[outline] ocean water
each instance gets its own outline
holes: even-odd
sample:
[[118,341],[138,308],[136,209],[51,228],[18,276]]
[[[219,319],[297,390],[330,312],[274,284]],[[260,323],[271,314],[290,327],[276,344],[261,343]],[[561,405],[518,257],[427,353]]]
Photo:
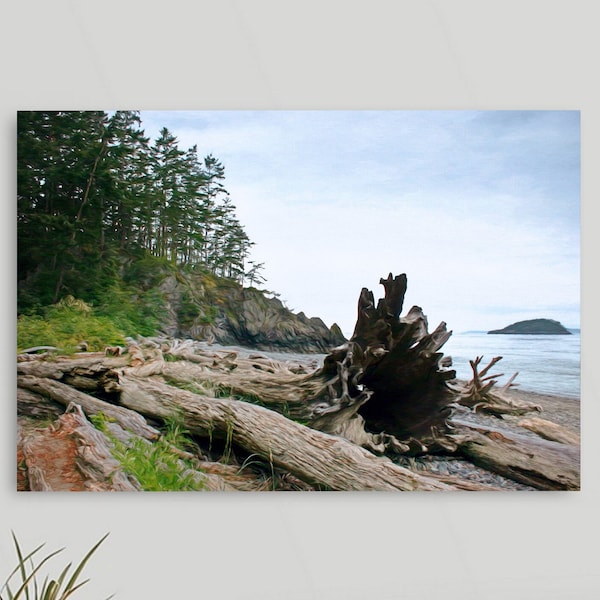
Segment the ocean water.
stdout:
[[504,385],[515,372],[519,373],[513,383],[519,384],[518,389],[576,398],[580,398],[580,334],[564,335],[516,335],[488,334],[484,332],[475,333],[454,333],[442,348],[444,355],[453,357],[453,366],[459,379],[471,379],[472,372],[469,362],[479,356],[483,356],[480,369],[496,356],[502,356],[501,360],[490,370],[489,374],[505,374],[498,379],[498,386]]

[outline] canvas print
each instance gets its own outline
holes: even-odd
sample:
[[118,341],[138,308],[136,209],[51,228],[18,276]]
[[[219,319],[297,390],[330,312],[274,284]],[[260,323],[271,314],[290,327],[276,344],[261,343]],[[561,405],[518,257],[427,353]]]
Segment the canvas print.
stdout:
[[18,336],[17,341],[17,491],[523,491],[580,489],[580,115],[578,111],[146,111],[19,111],[17,117]]

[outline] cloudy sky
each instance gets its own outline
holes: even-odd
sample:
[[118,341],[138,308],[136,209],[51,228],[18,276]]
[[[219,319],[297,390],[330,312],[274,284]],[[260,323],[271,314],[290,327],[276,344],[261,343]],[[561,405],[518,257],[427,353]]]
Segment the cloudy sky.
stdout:
[[443,320],[453,332],[498,328],[519,320],[541,317],[556,319],[568,327],[579,327],[580,159],[580,119],[577,111],[240,111],[186,112],[142,111],[144,131],[154,140],[163,126],[177,136],[182,150],[197,144],[200,155],[214,154],[225,166],[227,188],[254,247],[252,259],[264,263],[265,288],[278,292],[289,308],[322,318],[329,325],[336,321],[349,336],[354,328],[358,295],[363,286],[372,290],[378,299],[383,293],[379,277],[406,272],[409,281],[403,314],[415,303],[423,308],[432,329]]

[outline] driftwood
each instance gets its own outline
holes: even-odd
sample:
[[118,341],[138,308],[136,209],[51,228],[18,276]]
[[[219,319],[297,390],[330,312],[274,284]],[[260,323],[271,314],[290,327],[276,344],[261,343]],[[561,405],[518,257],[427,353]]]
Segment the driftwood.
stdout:
[[290,420],[266,408],[234,400],[212,398],[177,389],[155,380],[127,378],[121,380],[121,402],[129,408],[147,416],[162,419],[177,416],[184,419],[185,425],[193,434],[206,437],[215,435],[228,436],[237,444],[277,466],[290,472],[302,480],[334,490],[451,490],[448,486],[400,467],[387,458],[377,456],[342,438],[320,432]]
[[46,378],[40,378],[29,376],[19,376],[17,380],[18,387],[47,396],[53,400],[67,407],[71,404],[81,406],[87,415],[94,415],[102,413],[119,423],[122,428],[133,432],[141,437],[152,440],[160,437],[160,432],[154,428],[149,426],[145,420],[140,414],[122,407],[113,405],[72,388],[66,384]]
[[21,387],[17,387],[17,415],[20,417],[28,417],[40,420],[53,420],[57,418],[64,412],[64,408],[60,403],[56,403],[44,396]]
[[518,425],[535,433],[545,439],[579,447],[580,441],[580,436],[565,427],[547,420],[538,418],[529,418],[520,420]]
[[52,428],[32,430],[21,436],[20,445],[29,476],[29,490],[34,491],[136,491],[141,489],[138,483],[124,473],[110,452],[110,444],[106,437],[89,423],[80,407],[71,404],[65,413],[59,417]]
[[[386,296],[375,305],[373,294],[364,288],[359,295],[357,324],[350,341],[330,351],[319,368],[273,360],[258,353],[220,351],[192,341],[150,340],[129,343],[126,351],[109,349],[103,353],[84,353],[73,358],[28,356],[17,364],[19,415],[54,418],[57,406],[79,405],[87,416],[103,412],[110,420],[111,435],[125,443],[136,435],[151,441],[158,439],[160,423],[173,415],[179,416],[198,444],[217,438],[228,440],[248,459],[255,456],[270,472],[270,479],[242,471],[239,465],[216,465],[209,459],[193,456],[199,477],[206,481],[208,489],[258,489],[413,490],[490,489],[490,485],[401,467],[389,459],[399,455],[452,454],[508,478],[539,489],[579,489],[579,445],[577,439],[564,437],[561,444],[536,438],[530,432],[526,438],[458,421],[452,413],[459,404],[475,412],[499,417],[539,411],[538,405],[518,403],[509,397],[514,377],[502,388],[495,388],[497,376],[487,374],[500,357],[479,371],[481,356],[472,361],[473,380],[462,387],[457,384],[450,360],[440,350],[451,335],[443,322],[430,334],[422,309],[415,307],[400,317],[406,291],[406,275],[381,280]],[[565,435],[554,423],[533,419],[522,424],[544,437]],[[34,464],[29,476],[36,486],[36,470]],[[183,450],[173,448],[174,453],[190,459]]]
[[516,384],[512,383],[518,374],[514,374],[505,385],[499,390],[494,389],[498,379],[502,374],[487,375],[488,371],[503,357],[494,357],[485,368],[480,371],[478,369],[483,357],[480,356],[470,362],[473,373],[473,377],[464,388],[458,390],[459,396],[456,402],[461,405],[468,407],[475,412],[479,412],[496,416],[509,415],[523,415],[535,411],[540,413],[542,409],[539,405],[519,403],[512,400],[506,396],[506,392]]
[[533,439],[493,428],[456,421],[457,427],[455,437],[460,452],[478,465],[496,472],[516,481],[544,490],[580,490],[580,448],[542,439]]

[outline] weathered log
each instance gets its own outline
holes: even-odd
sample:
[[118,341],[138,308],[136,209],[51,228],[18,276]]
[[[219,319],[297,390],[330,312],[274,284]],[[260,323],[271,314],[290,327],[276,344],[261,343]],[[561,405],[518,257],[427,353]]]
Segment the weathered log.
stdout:
[[69,405],[66,412],[60,416],[52,427],[33,430],[21,437],[21,448],[26,464],[29,477],[29,490],[34,491],[136,491],[140,489],[139,483],[124,473],[119,464],[112,456],[107,438],[87,421],[80,407],[76,405]]
[[323,433],[292,421],[271,410],[244,402],[221,398],[211,398],[175,388],[153,379],[136,379],[123,376],[120,381],[122,405],[153,418],[164,419],[177,415],[184,420],[185,426],[191,433],[206,437],[215,435],[228,436],[238,445],[309,483],[335,490],[452,490],[450,486],[412,472],[395,464],[386,457],[379,457],[342,438]]
[[71,404],[80,405],[88,416],[102,413],[118,422],[123,429],[130,430],[141,437],[152,440],[160,436],[160,432],[154,428],[149,426],[146,421],[140,414],[122,407],[113,405],[72,388],[68,385],[48,378],[42,378],[30,376],[17,376],[17,386],[47,396],[66,407]]
[[535,439],[493,428],[480,426],[461,421],[455,420],[455,439],[459,452],[476,464],[514,480],[542,490],[580,490],[580,448],[542,439]]
[[548,440],[576,446],[580,445],[580,436],[565,427],[547,420],[538,418],[530,418],[520,420],[518,425],[531,431]]
[[49,352],[57,352],[58,349],[54,346],[42,345],[44,346],[37,346],[25,349],[20,352],[23,354],[36,354],[42,352],[46,353]]
[[22,388],[17,388],[17,415],[22,416],[29,417],[41,420],[54,419],[64,412],[63,406],[48,399],[44,396]]
[[96,353],[87,356],[76,358],[58,357],[54,360],[40,360],[17,363],[17,373],[21,375],[30,375],[35,377],[55,379],[78,389],[90,392],[93,391],[114,392],[114,383],[116,379],[114,369],[127,365],[127,357],[106,357],[101,353]]
[[357,324],[349,343],[353,348],[352,369],[354,373],[350,383],[353,391],[358,386],[370,392],[369,400],[361,405],[358,412],[365,419],[367,431],[385,432],[401,440],[417,440],[424,448],[444,447],[452,403],[456,396],[447,383],[456,376],[454,371],[446,369],[443,354],[438,352],[452,334],[446,330],[446,323],[441,323],[430,335],[427,328],[427,320],[421,308],[414,306],[404,318],[400,318],[407,286],[406,274],[393,277],[391,272],[387,278],[379,280],[385,290],[385,297],[380,299],[376,309],[372,292],[363,287],[359,300]]

